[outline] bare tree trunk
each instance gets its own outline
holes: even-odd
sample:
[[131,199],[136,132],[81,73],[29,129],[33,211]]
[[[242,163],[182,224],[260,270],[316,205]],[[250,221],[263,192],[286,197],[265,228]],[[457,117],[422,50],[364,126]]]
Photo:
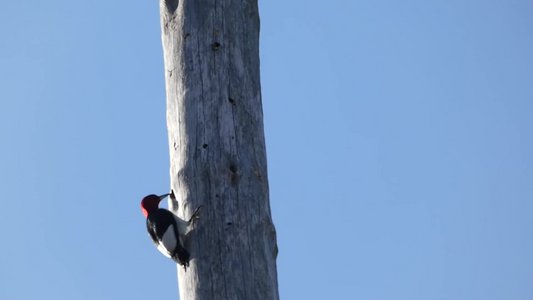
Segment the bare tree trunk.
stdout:
[[167,123],[169,136],[171,185],[178,203],[170,203],[171,207],[181,218],[188,219],[197,206],[204,205],[187,246],[192,258],[190,266],[186,271],[178,265],[180,299],[249,299],[253,300],[278,299],[276,260],[277,250],[275,229],[272,221],[269,200],[259,70],[259,21],[257,0],[160,0],[167,101]]

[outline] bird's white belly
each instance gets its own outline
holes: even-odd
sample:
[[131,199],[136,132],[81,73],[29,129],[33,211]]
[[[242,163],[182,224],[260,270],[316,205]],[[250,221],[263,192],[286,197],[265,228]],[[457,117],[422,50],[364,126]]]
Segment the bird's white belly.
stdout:
[[161,253],[170,258],[173,252],[177,245],[177,241],[174,232],[174,226],[170,225],[167,229],[163,235],[161,240],[158,245],[157,248]]

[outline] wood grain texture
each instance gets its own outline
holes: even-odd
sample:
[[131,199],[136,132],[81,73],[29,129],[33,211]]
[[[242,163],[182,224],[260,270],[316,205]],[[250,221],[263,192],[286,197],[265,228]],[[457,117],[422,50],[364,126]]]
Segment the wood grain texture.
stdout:
[[257,0],[160,0],[162,36],[164,55],[167,102],[167,123],[169,136],[171,185],[176,195],[177,202],[170,200],[170,206],[181,218],[188,219],[196,207],[204,205],[187,246],[193,258],[187,271],[178,266],[180,300],[200,299],[279,299],[276,264],[277,249],[276,234],[270,211],[259,68],[259,20]]

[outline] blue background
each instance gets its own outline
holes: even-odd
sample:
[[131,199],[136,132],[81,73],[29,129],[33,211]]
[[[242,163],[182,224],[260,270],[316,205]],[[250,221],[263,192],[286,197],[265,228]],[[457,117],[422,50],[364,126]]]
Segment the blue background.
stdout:
[[[293,1],[261,1],[261,66],[272,207],[280,251],[278,262],[280,293],[283,299],[432,299],[533,300],[533,2],[527,0],[399,1],[297,0]],[[148,237],[138,203],[145,194],[168,192],[169,173],[163,72],[158,3],[153,1],[6,1],[0,11],[0,188],[1,194],[0,299],[178,299],[175,266],[156,251]]]

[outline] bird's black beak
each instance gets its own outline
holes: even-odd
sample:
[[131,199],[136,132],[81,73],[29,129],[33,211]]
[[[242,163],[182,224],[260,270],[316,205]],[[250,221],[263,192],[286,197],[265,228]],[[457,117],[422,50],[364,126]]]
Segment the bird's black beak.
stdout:
[[169,196],[170,195],[172,194],[169,193],[167,194],[166,194],[159,196],[160,200],[162,200]]

